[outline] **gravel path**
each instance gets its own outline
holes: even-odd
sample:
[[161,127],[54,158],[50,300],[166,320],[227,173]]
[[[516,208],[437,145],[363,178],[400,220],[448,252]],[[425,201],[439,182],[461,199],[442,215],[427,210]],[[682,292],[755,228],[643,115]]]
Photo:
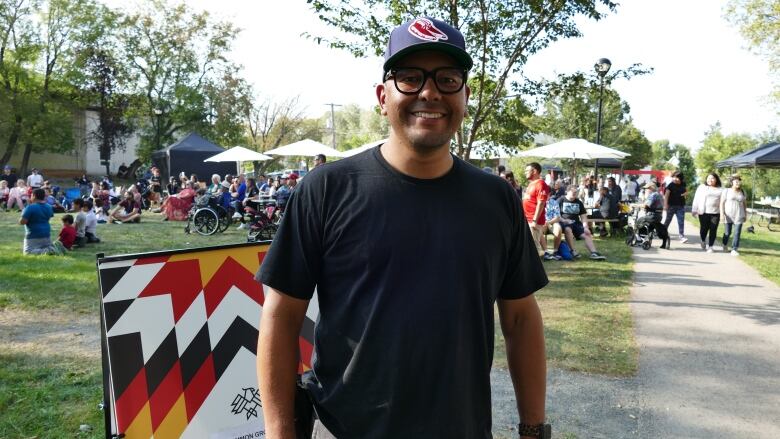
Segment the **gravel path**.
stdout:
[[[762,277],[738,258],[722,252],[710,254],[701,251],[699,239],[689,232],[698,230],[687,223],[689,243],[673,242],[671,251],[659,251],[657,239],[650,250],[635,249],[635,275],[631,306],[636,323],[636,334],[640,349],[639,374],[632,378],[611,378],[552,369],[548,373],[547,413],[556,438],[780,438],[780,288]],[[517,438],[513,426],[517,417],[511,381],[506,370],[494,370],[492,376],[495,438]],[[677,237],[676,225],[671,225],[670,234]]]

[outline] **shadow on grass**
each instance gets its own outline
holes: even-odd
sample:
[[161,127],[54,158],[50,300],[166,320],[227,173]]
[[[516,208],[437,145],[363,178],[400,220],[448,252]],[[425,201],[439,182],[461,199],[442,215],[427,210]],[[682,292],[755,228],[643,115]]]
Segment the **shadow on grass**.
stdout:
[[[98,408],[98,404],[102,399],[102,374],[99,364],[67,357],[44,357],[22,354],[0,353],[0,434],[2,438],[23,437],[64,438],[105,438],[103,414]],[[80,424],[87,424],[93,429],[89,432],[79,432]]]

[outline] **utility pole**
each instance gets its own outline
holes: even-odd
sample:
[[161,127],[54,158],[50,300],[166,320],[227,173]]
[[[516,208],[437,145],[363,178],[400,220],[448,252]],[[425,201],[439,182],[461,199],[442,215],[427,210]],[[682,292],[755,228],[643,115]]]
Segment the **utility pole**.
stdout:
[[330,104],[325,104],[326,106],[330,106],[331,116],[330,123],[331,127],[332,139],[332,148],[336,149],[336,139],[335,116],[335,107],[339,107],[343,105],[332,103],[328,103]]

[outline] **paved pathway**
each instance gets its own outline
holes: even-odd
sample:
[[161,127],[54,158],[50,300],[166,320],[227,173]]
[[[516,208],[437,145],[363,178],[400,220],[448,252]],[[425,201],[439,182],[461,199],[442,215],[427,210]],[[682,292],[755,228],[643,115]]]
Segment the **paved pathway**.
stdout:
[[[690,242],[685,245],[673,240],[671,251],[658,250],[656,241],[652,250],[635,250],[635,280],[631,306],[636,322],[636,332],[640,350],[640,370],[637,378],[639,414],[637,428],[638,438],[780,438],[780,288],[762,277],[738,258],[724,252],[709,254],[701,251],[698,230],[688,223],[686,229]],[[677,237],[677,225],[671,225],[670,234]]]

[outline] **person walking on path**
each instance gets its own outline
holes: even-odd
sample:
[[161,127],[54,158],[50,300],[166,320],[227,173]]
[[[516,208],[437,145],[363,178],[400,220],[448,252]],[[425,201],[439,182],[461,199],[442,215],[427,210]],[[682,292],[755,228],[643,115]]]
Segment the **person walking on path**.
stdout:
[[692,206],[692,214],[698,217],[700,224],[700,230],[701,248],[711,254],[714,250],[714,244],[717,237],[717,231],[720,220],[720,210],[722,191],[721,182],[719,176],[715,173],[709,173],[706,178],[706,184],[700,185],[695,194]]
[[664,206],[665,218],[662,225],[668,229],[673,217],[676,217],[680,242],[686,244],[687,240],[684,233],[684,224],[685,208],[687,192],[687,187],[682,172],[678,170],[672,174],[672,181],[667,185],[663,195],[664,197]]
[[733,231],[733,240],[731,246],[731,255],[738,256],[738,251],[740,243],[741,230],[746,218],[746,197],[744,191],[741,187],[741,178],[737,175],[732,175],[731,180],[731,186],[723,191],[721,198],[720,213],[721,211],[721,220],[724,224],[724,232],[722,240],[725,251],[727,248],[729,239]]
[[[465,117],[469,92],[466,75],[472,64],[461,32],[440,20],[419,17],[393,29],[386,54],[382,82],[375,88],[381,114],[387,117],[391,128],[387,142],[366,152],[313,169],[292,193],[282,222],[257,276],[267,287],[260,323],[258,350],[258,374],[267,438],[295,439],[296,374],[301,326],[316,286],[319,311],[315,332],[313,369],[304,373],[300,383],[318,418],[314,425],[314,438],[418,438],[487,439],[492,437],[490,373],[494,340],[494,308],[496,301],[520,417],[519,436],[525,439],[549,437],[545,419],[546,368],[542,319],[533,293],[548,283],[514,190],[505,181],[483,172],[450,153],[450,142]],[[462,215],[464,199],[481,215]]]

